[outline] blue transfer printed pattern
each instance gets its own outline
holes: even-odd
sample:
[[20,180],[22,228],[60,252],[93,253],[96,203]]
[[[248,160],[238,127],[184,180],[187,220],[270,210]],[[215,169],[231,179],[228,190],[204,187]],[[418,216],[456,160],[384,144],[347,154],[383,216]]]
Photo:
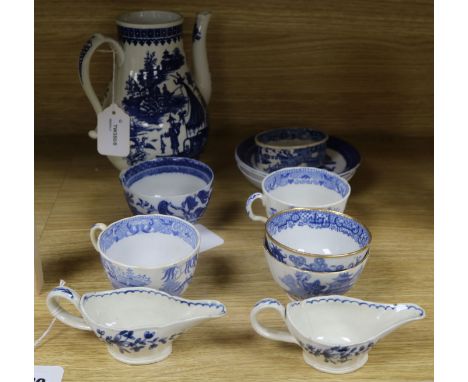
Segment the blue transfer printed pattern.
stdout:
[[268,245],[266,241],[265,243],[265,247],[266,246],[271,256],[275,257],[274,258],[282,263],[286,264],[286,262],[285,260],[287,257],[281,250],[280,248],[273,244]]
[[206,112],[204,103],[189,72],[181,74],[180,70],[185,66],[185,58],[179,46],[170,51],[166,49],[159,60],[155,52],[146,52],[144,60],[144,67],[128,77],[125,88],[126,94],[122,101],[123,108],[130,117],[130,153],[127,157],[128,166],[159,156],[169,155],[194,157],[199,154],[207,141],[208,129]]
[[96,36],[92,36],[84,45],[82,48],[80,53],[78,67],[79,71],[79,75],[81,84],[83,84],[82,77],[82,65],[84,58],[93,45],[93,40],[95,37]]
[[[344,174],[356,169],[359,164],[360,164],[361,158],[360,154],[357,149],[347,142],[331,135],[327,142],[327,153],[325,157],[325,162],[322,168],[340,174]],[[255,145],[254,136],[251,136],[239,144],[236,149],[236,155],[242,163],[252,169],[256,169],[256,161],[258,146]],[[345,168],[336,169],[336,162],[332,161],[330,154],[331,153],[328,149],[336,151],[338,155],[342,157],[345,163]]]
[[190,222],[195,222],[201,218],[204,213],[206,209],[211,196],[211,190],[200,190],[197,194],[188,196],[182,202],[180,205],[167,201],[163,200],[158,205],[158,211],[160,214],[171,215],[179,216]]
[[[318,167],[322,165],[324,161],[326,152],[326,135],[324,133],[308,129],[278,129],[263,133],[257,136],[258,142],[268,145],[275,145],[282,141],[289,140],[295,140],[299,142],[317,142],[314,146],[293,148],[287,148],[281,149],[277,147],[267,147],[259,146],[257,153],[257,163],[262,165],[265,171],[269,173],[285,167],[304,166]],[[325,141],[318,143],[323,140]]]
[[161,200],[156,206],[149,202],[141,198],[137,197],[130,192],[125,192],[125,196],[128,203],[133,214],[151,214],[156,213],[180,217],[192,223],[198,221],[204,213],[206,209],[211,196],[211,189],[209,190],[201,190],[196,194],[187,196],[180,204],[178,204],[165,200]]
[[290,265],[302,270],[318,272],[334,272],[352,268],[358,265],[369,252],[365,251],[358,256],[355,256],[353,261],[352,261],[346,265],[337,265],[329,264],[326,258],[320,257],[309,258],[304,256],[284,253],[281,248],[272,243],[265,242],[265,245],[272,256],[283,264]]
[[174,334],[168,337],[158,337],[155,331],[144,331],[142,337],[137,337],[134,330],[122,330],[117,334],[113,335],[107,335],[104,329],[97,329],[96,334],[98,338],[110,345],[116,345],[121,353],[125,353],[138,352],[143,349],[151,350],[156,348],[161,345],[169,343],[183,333]]
[[263,171],[270,173],[282,168],[299,166],[318,167],[323,164],[325,157],[325,144],[307,148],[303,148],[291,150],[284,149],[282,150],[266,148],[262,147],[258,149],[257,164],[263,165]]
[[282,141],[297,141],[299,145],[304,145],[303,141],[307,143],[319,142],[326,139],[326,135],[322,132],[305,128],[281,128],[264,132],[257,135],[257,140],[261,143],[267,145],[272,145],[281,144]]
[[278,188],[290,185],[297,185],[310,184],[324,187],[335,192],[344,197],[350,192],[350,185],[333,173],[313,168],[302,168],[298,167],[298,168],[287,169],[279,171],[277,173],[269,175],[266,179],[264,185],[266,191],[270,192]]
[[368,245],[370,241],[370,235],[366,228],[356,221],[349,217],[340,214],[336,214],[330,211],[318,210],[289,210],[275,216],[268,221],[266,225],[267,232],[273,237],[280,232],[297,227],[308,227],[312,229],[329,229],[343,234],[351,238],[362,248]]
[[212,181],[214,176],[212,170],[205,164],[199,161],[193,159],[180,157],[162,157],[140,163],[129,168],[122,174],[121,181],[123,186],[128,189],[136,182],[148,176],[156,175],[164,173],[182,173],[195,176],[208,184]]
[[288,294],[298,298],[306,298],[323,295],[340,294],[344,294],[352,287],[359,277],[364,268],[364,266],[353,274],[347,272],[341,273],[329,283],[323,284],[320,281],[309,274],[297,270],[294,275],[288,274],[279,279],[285,286]]
[[[201,218],[205,211],[211,196],[212,190],[211,184],[214,176],[212,170],[206,165],[198,161],[188,158],[161,158],[137,164],[124,172],[121,177],[121,182],[125,190],[125,197],[133,214],[147,214],[158,213],[166,215],[171,215],[180,217],[190,222],[195,222]],[[180,173],[194,176],[202,180],[206,183],[206,187],[191,195],[188,195],[178,203],[174,202],[174,198],[170,200],[155,199],[155,203],[151,203],[148,199],[134,194],[130,191],[133,184],[145,177],[150,176],[154,176],[163,173]]]
[[197,256],[192,256],[184,265],[174,266],[166,269],[162,278],[162,285],[159,289],[163,291],[172,295],[178,295],[182,294],[187,287],[191,283],[198,258]]
[[155,45],[161,45],[170,44],[174,42],[178,42],[181,38],[182,34],[182,25],[173,26],[164,28],[135,28],[120,26],[118,26],[118,32],[120,40],[124,43],[127,43],[133,45],[148,45],[146,46]]
[[52,290],[57,291],[58,291],[62,292],[66,294],[72,299],[74,298],[73,292],[69,289],[64,287],[57,287]]
[[101,261],[106,272],[114,288],[131,287],[142,287],[147,286],[151,284],[151,278],[146,275],[142,274],[136,274],[132,268],[127,268],[116,266],[101,256]]
[[187,223],[171,216],[141,215],[115,222],[106,228],[99,237],[99,247],[104,253],[115,243],[128,237],[139,234],[154,233],[159,233],[178,237],[195,249],[198,243],[198,233],[194,227]]
[[374,343],[370,342],[364,345],[356,346],[334,346],[321,348],[314,346],[310,344],[306,344],[299,341],[300,346],[306,351],[312,355],[319,357],[323,357],[325,362],[329,362],[333,364],[338,364],[347,362],[360,355],[369,351],[374,345]]

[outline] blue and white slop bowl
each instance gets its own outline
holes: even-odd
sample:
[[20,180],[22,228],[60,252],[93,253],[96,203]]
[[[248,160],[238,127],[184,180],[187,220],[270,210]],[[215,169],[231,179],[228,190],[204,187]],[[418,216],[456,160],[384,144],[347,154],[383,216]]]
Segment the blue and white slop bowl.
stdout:
[[122,171],[120,175],[120,180],[123,187],[128,204],[133,214],[150,214],[157,213],[176,216],[191,222],[195,222],[202,217],[208,205],[211,196],[214,177],[213,172],[209,166],[195,159],[176,157],[161,157],[153,160],[140,163]]
[[266,245],[270,253],[280,262],[302,270],[320,272],[331,272],[351,269],[361,263],[369,254],[369,250],[372,238],[370,232],[367,227],[355,219],[348,215],[334,211],[305,208],[296,208],[282,211],[270,217],[265,226]]
[[139,215],[119,220],[107,226],[101,223],[95,224],[90,231],[90,239],[96,251],[100,253],[101,262],[108,277],[114,288],[133,287],[148,287],[161,290],[172,295],[181,295],[186,289],[192,280],[196,267],[200,245],[200,235],[197,229],[190,223],[177,217],[157,214],[150,215]]
[[358,280],[368,260],[367,256],[358,264],[352,268],[340,271],[324,272],[318,272],[302,270],[286,264],[278,260],[271,254],[266,246],[264,246],[264,254],[274,280],[293,300],[300,300],[317,296],[336,294],[343,294],[349,291]]
[[326,145],[328,138],[326,133],[308,128],[280,128],[261,132],[255,136],[255,142],[258,148],[256,165],[257,169],[264,171],[269,173],[285,167],[304,166],[317,167],[322,166],[325,160],[326,150]]
[[252,220],[266,222],[267,218],[253,213],[252,206],[255,200],[260,199],[266,211],[266,215],[269,217],[279,211],[296,207],[305,207],[327,209],[343,212],[345,210],[347,202],[351,193],[351,187],[346,179],[330,171],[313,167],[292,167],[275,171],[264,178],[262,182],[262,193],[257,192],[253,194],[247,199],[246,206],[246,210],[248,215]]

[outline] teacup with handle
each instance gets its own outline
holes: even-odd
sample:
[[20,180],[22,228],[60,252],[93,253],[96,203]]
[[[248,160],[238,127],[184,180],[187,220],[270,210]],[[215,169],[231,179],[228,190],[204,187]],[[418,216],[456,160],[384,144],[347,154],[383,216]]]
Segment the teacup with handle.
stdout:
[[264,178],[262,182],[262,192],[257,192],[248,197],[246,204],[246,209],[248,216],[255,221],[267,222],[267,217],[256,215],[251,208],[255,200],[259,199],[265,208],[267,216],[269,217],[280,211],[296,207],[304,207],[326,209],[334,210],[340,212],[344,211],[351,192],[351,187],[345,179],[338,175],[329,171],[313,167],[293,167],[282,169],[274,172]]

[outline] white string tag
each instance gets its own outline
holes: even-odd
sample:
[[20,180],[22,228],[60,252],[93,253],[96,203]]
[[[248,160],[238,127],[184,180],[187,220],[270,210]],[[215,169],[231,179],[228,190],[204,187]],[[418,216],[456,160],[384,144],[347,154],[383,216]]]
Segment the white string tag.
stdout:
[[115,62],[116,58],[115,51],[112,49],[113,57],[112,86],[111,92],[112,96],[112,104],[98,114],[97,119],[97,150],[102,155],[106,155],[124,157],[128,155],[130,151],[130,118],[115,102]]
[[[48,327],[44,332],[34,343],[34,348],[38,347],[42,342],[47,335],[49,334],[55,323],[57,319],[58,318],[54,317]],[[63,286],[65,285],[65,281],[64,280],[60,280],[59,286]]]

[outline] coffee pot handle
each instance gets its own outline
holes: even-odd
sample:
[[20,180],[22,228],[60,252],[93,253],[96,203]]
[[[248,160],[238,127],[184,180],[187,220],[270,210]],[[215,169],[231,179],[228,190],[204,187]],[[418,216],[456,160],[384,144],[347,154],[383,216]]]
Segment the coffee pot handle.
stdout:
[[267,309],[273,309],[279,312],[283,320],[287,319],[286,318],[286,309],[278,300],[270,298],[266,298],[257,302],[250,314],[250,318],[251,324],[254,330],[260,335],[268,339],[291,343],[298,344],[298,341],[287,331],[283,331],[274,329],[270,329],[263,326],[259,323],[256,316],[261,311]]
[[[104,109],[98,98],[92,86],[90,79],[89,71],[91,59],[94,53],[99,46],[103,44],[108,43],[117,56],[117,66],[121,66],[123,64],[125,55],[122,46],[114,38],[103,36],[102,34],[96,33],[84,44],[79,57],[79,72],[80,82],[84,91],[95,111],[97,115]],[[90,130],[88,134],[91,138],[96,139],[97,135],[95,130]]]
[[68,313],[66,310],[61,307],[58,300],[62,298],[72,303],[77,309],[80,313],[80,302],[81,298],[79,294],[72,289],[64,286],[58,286],[51,291],[48,295],[46,301],[48,309],[52,316],[56,318],[65,324],[78,329],[91,331],[93,329],[88,325],[86,323],[82,317]]
[[265,205],[264,197],[262,193],[257,192],[251,195],[250,195],[246,202],[245,208],[248,215],[251,220],[256,221],[260,221],[264,223],[268,220],[266,219],[268,218],[254,214],[253,210],[252,209],[252,204],[253,204],[255,200],[259,199],[263,202],[262,203],[264,207]]

